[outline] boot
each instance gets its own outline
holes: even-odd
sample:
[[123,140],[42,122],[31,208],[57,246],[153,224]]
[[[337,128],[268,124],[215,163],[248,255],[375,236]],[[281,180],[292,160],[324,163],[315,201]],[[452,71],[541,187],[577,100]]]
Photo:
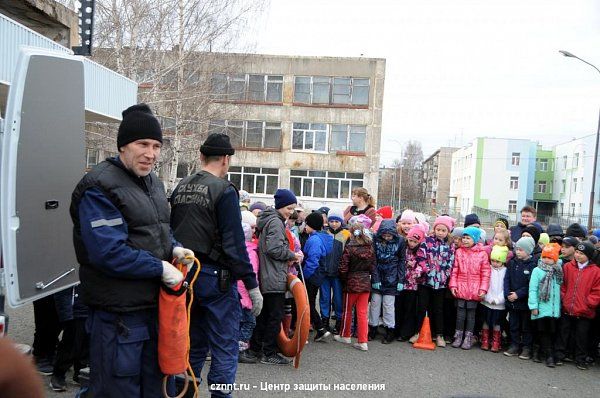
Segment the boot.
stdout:
[[489,350],[489,329],[482,329],[481,338],[481,349],[486,351]]
[[333,332],[334,335],[339,335],[341,332],[341,320],[337,319],[335,322],[335,324]]
[[383,344],[389,344],[393,342],[394,340],[394,333],[392,328],[385,327],[386,333],[382,341]]
[[461,330],[457,330],[455,331],[454,340],[452,344],[452,347],[457,348],[459,348],[461,345],[463,338],[463,333],[465,333]]
[[502,338],[500,330],[493,330],[493,339],[492,343],[491,352],[492,352],[496,353],[500,351],[501,347],[501,338]]
[[473,333],[469,331],[468,330],[465,334],[465,337],[461,346],[461,348],[465,350],[469,350],[472,348],[473,342]]
[[377,335],[377,326],[373,326],[369,325],[369,327],[368,340],[370,341],[374,340]]
[[322,323],[322,327],[326,330],[330,332],[331,332],[330,324],[329,319],[331,318],[327,317],[322,317],[321,321]]

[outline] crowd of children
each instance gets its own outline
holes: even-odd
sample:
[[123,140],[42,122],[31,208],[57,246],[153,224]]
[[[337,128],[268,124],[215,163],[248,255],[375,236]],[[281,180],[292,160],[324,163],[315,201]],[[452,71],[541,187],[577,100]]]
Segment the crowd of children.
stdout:
[[[321,208],[307,215],[290,190],[277,190],[274,208],[248,206],[242,212],[242,221],[246,235],[248,252],[257,273],[265,301],[263,311],[257,321],[245,310],[240,330],[240,362],[287,364],[289,360],[277,353],[275,339],[283,323],[286,334],[293,328],[293,320],[284,321],[286,273],[299,273],[306,286],[315,341],[325,341],[332,334],[335,341],[351,344],[364,352],[381,331],[383,344],[396,341],[419,342],[419,332],[426,316],[431,319],[431,337],[439,348],[451,342],[453,347],[469,350],[478,342],[481,349],[497,353],[504,349],[504,355],[544,362],[549,368],[572,360],[579,369],[586,369],[598,357],[600,286],[598,239],[578,224],[570,225],[565,234],[559,225],[549,224],[545,232],[536,219],[535,209],[527,206],[521,210],[521,222],[510,228],[507,219],[499,218],[493,226],[493,234],[488,240],[476,214],[466,215],[463,227],[455,226],[455,220],[447,215],[436,216],[430,226],[423,214],[405,210],[394,221],[391,207],[375,209],[372,197],[362,187],[352,191],[353,205],[344,210]],[[242,307],[248,307],[242,287]]]

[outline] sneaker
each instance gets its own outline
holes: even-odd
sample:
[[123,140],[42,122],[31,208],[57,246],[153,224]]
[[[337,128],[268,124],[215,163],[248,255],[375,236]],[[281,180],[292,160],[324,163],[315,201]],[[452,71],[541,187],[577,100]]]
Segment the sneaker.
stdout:
[[588,370],[588,366],[587,363],[583,362],[577,362],[576,365],[577,368],[581,370]]
[[331,335],[331,333],[330,332],[323,328],[318,330],[314,338],[314,341],[316,342],[325,341],[323,340]]
[[241,363],[256,363],[258,362],[258,358],[256,354],[248,349],[239,352],[238,358],[238,362]]
[[443,336],[438,336],[437,335],[436,340],[437,347],[446,347],[446,342]]
[[264,364],[275,365],[288,365],[292,362],[290,360],[284,357],[279,354],[272,354],[274,355],[267,356],[263,356],[263,357],[260,361],[260,363]]
[[414,335],[409,339],[409,343],[414,344],[418,339],[419,335],[418,333]]
[[574,362],[574,361],[571,357],[567,356],[563,358],[563,361],[566,362]]
[[550,356],[546,358],[545,363],[547,367],[554,368],[556,365],[554,359]]
[[368,344],[366,343],[354,343],[353,346],[355,348],[362,351],[368,351]]
[[519,350],[518,346],[512,345],[511,345],[508,350],[504,352],[504,355],[511,357],[519,354]]
[[339,335],[334,335],[333,339],[341,343],[347,344],[351,344],[352,342],[351,338],[349,337],[343,337]]
[[53,374],[50,380],[50,386],[53,391],[62,392],[67,391],[67,386],[66,381],[64,376],[58,376]]
[[48,359],[42,358],[40,358],[37,362],[36,364],[37,370],[41,375],[48,376],[53,374],[53,367],[51,363]]
[[523,347],[521,354],[519,355],[519,359],[527,360],[531,359],[531,349],[528,347]]

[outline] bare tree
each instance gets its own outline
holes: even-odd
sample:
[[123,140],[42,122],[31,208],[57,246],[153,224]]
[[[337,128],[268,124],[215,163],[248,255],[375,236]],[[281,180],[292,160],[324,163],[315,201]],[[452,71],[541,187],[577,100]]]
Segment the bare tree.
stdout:
[[199,147],[212,116],[209,111],[214,99],[211,94],[211,73],[218,69],[225,72],[234,66],[221,61],[218,66],[211,52],[216,51],[226,52],[235,46],[239,48],[240,36],[263,8],[265,0],[97,0],[95,60],[140,83],[139,100],[150,104],[161,118],[168,146],[165,150],[159,169],[166,171],[167,189],[172,189],[176,182],[178,165],[183,160],[190,172],[198,167]]
[[420,202],[424,201],[423,182],[423,154],[421,144],[419,141],[408,141],[403,149],[401,187],[401,199],[404,201]]

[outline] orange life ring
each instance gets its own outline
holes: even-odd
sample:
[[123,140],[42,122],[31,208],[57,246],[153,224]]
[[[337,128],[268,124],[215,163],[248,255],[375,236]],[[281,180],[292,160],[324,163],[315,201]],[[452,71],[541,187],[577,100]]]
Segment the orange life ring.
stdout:
[[296,306],[296,326],[293,337],[289,338],[282,327],[277,339],[278,345],[283,355],[290,357],[294,357],[294,367],[298,369],[300,361],[301,353],[307,341],[310,328],[310,312],[307,293],[304,285],[296,275],[288,274],[287,280],[288,288],[292,292]]

